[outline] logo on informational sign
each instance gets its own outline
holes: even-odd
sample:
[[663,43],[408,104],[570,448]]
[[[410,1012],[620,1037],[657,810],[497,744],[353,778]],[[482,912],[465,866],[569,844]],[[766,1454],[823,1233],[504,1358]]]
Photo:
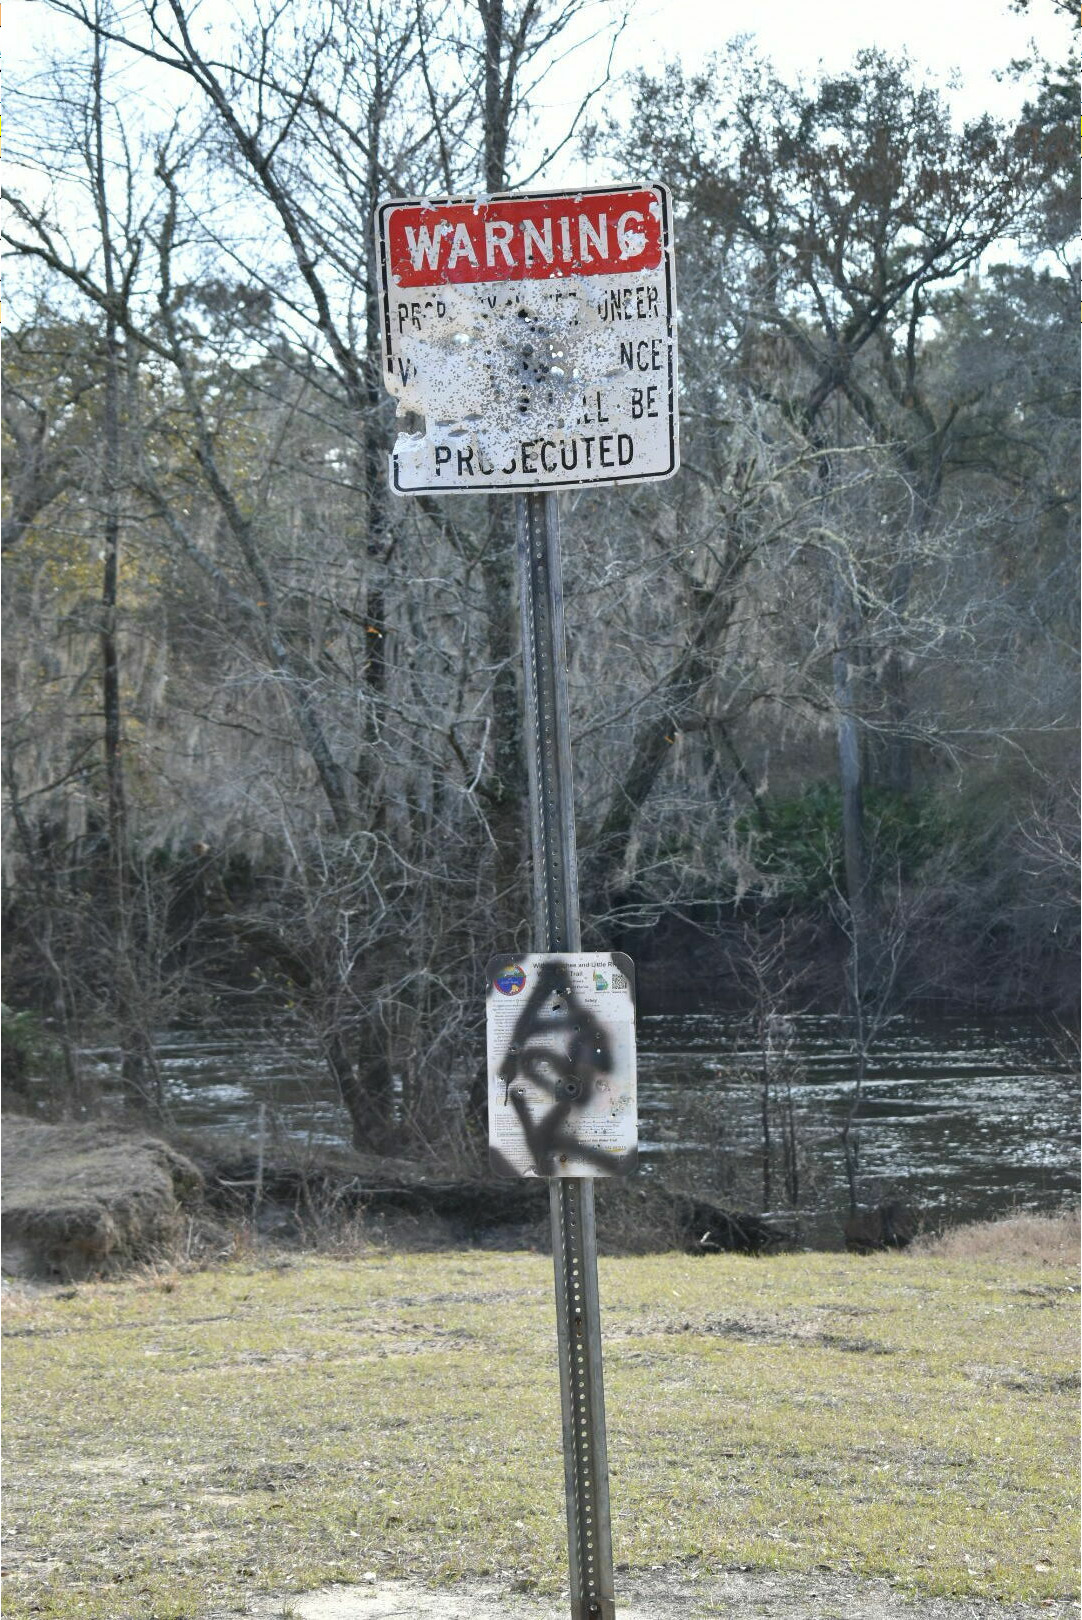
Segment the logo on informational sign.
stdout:
[[676,321],[670,196],[662,185],[638,185],[576,192],[385,202],[377,212],[377,247],[381,271],[385,382],[398,401],[398,416],[415,418],[414,430],[399,434],[391,456],[390,483],[399,493],[546,488],[670,477],[678,468]]

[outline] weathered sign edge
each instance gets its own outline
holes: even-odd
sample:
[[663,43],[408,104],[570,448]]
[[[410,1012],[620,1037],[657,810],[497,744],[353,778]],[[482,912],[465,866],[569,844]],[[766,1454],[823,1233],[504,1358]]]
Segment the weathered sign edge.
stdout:
[[583,488],[605,489],[620,484],[666,481],[680,470],[678,386],[677,302],[675,280],[675,250],[671,191],[666,182],[650,181],[532,191],[479,192],[451,196],[392,198],[377,204],[372,216],[380,284],[379,304],[384,374],[393,371],[390,329],[391,280],[384,223],[386,213],[398,207],[446,206],[565,197],[616,195],[626,192],[655,191],[662,206],[662,259],[666,296],[666,322],[673,335],[669,345],[667,392],[671,465],[663,472],[619,475],[610,479],[568,479],[554,482],[543,479],[506,483],[484,489],[434,484],[404,488],[397,483],[398,459],[393,450],[388,452],[390,489],[401,497],[426,494],[475,495]]

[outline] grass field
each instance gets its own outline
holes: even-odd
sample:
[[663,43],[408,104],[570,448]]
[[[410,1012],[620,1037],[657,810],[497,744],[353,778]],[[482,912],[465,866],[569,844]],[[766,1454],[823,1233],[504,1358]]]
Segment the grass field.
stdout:
[[[169,1620],[225,1614],[257,1592],[285,1594],[372,1573],[438,1580],[496,1571],[518,1590],[559,1588],[566,1575],[551,1262],[535,1254],[368,1252],[351,1257],[252,1257],[215,1269],[13,1297],[5,1317],[8,1614]],[[767,1259],[667,1256],[601,1260],[615,1560],[618,1565],[842,1570],[889,1577],[910,1591],[1035,1601],[1075,1593],[1078,1276],[1065,1256],[1004,1252],[991,1249],[860,1258],[818,1253]]]

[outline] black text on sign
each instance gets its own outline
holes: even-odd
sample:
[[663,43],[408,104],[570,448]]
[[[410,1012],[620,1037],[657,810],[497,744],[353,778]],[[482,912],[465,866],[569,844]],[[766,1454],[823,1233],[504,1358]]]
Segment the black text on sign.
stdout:
[[399,493],[544,488],[665,478],[678,467],[676,323],[670,202],[664,186],[650,185],[561,194],[385,203],[378,212],[378,245],[381,265],[385,380],[413,430],[400,433],[391,456],[391,484]]

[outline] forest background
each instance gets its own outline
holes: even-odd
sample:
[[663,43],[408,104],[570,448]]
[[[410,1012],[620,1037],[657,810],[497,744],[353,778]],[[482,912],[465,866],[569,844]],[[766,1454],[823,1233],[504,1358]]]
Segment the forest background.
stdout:
[[847,70],[784,80],[746,37],[694,72],[674,60],[636,69],[615,105],[588,97],[555,136],[537,112],[578,38],[617,38],[624,14],[605,0],[455,0],[415,7],[364,0],[216,8],[213,27],[188,0],[42,0],[63,28],[8,93],[7,284],[4,360],[4,948],[9,1027],[49,1029],[62,1109],[82,1115],[96,1103],[80,1053],[91,1031],[116,1042],[132,1107],[163,1108],[154,1034],[172,1021],[258,1016],[300,1026],[326,1056],[361,1149],[476,1154],[483,1078],[482,969],[493,950],[526,948],[528,830],[510,498],[395,499],[386,486],[394,407],[383,387],[371,218],[381,199],[529,187],[578,156],[592,181],[665,181],[676,199],[683,470],[672,482],[563,496],[569,668],[585,942],[635,956],[646,1007],[844,1008],[858,1038],[905,1004],[1068,1010],[1076,993],[1078,417],[1077,56],[1013,64],[1026,96],[1018,118],[955,120],[943,95],[906,61],[864,49]]

